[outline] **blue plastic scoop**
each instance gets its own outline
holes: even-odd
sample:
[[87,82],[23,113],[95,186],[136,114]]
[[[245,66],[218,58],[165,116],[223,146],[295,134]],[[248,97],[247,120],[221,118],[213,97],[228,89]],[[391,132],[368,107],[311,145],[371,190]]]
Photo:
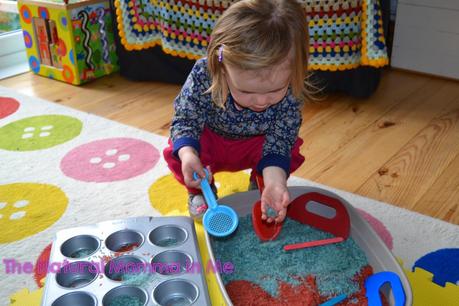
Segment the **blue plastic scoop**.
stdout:
[[[203,223],[204,227],[208,233],[214,236],[221,237],[227,236],[234,232],[238,225],[239,220],[237,215],[235,211],[228,206],[218,204],[214,195],[208,182],[209,174],[205,168],[204,170],[206,174],[206,179],[201,179],[201,186],[202,191],[205,199],[209,207],[205,213],[203,217]],[[200,178],[196,172],[193,174],[193,178],[196,180],[200,179]]]

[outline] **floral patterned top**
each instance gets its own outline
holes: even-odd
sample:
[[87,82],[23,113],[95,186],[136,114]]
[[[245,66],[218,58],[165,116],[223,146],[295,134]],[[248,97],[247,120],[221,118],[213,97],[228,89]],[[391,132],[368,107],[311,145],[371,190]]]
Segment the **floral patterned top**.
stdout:
[[211,93],[205,93],[211,85],[211,79],[207,66],[207,59],[203,58],[197,61],[182,88],[180,93],[174,101],[175,114],[171,124],[171,138],[175,156],[177,156],[178,150],[185,146],[191,146],[200,153],[199,139],[204,127],[228,139],[242,139],[260,135],[265,135],[262,158],[257,166],[257,170],[260,174],[266,166],[273,166],[282,167],[289,176],[291,150],[298,136],[298,132],[302,121],[300,107],[302,103],[294,97],[289,89],[286,96],[278,103],[261,112],[256,112],[246,108],[240,110],[236,108],[233,98],[229,95],[224,109],[212,102]]

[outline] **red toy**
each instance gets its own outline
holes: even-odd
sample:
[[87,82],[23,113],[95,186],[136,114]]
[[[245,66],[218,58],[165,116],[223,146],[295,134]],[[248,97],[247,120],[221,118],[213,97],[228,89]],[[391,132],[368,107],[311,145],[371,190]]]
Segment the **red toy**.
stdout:
[[[330,233],[336,236],[346,239],[349,237],[350,231],[350,219],[347,210],[340,200],[317,192],[313,192],[309,193],[306,193],[298,197],[290,204],[286,215],[292,219]],[[325,206],[327,206],[335,210],[335,217],[330,218],[311,212],[307,207],[311,202],[315,202]]]
[[[288,217],[299,222],[303,223],[332,234],[337,237],[333,238],[294,244],[284,246],[284,251],[292,250],[301,248],[310,247],[340,242],[345,240],[349,237],[350,231],[350,220],[349,215],[344,205],[338,199],[316,192],[310,192],[300,196],[290,203],[287,213]],[[328,206],[334,210],[334,216],[330,217],[325,216],[324,210],[324,206]],[[319,204],[317,210],[321,210],[321,214],[319,214],[312,212],[310,207],[311,203],[315,203]]]
[[[252,224],[255,232],[259,238],[263,241],[268,241],[276,239],[280,232],[282,228],[282,223],[273,222],[269,223],[262,219],[261,200],[259,200],[252,206]],[[256,181],[261,195],[263,191],[264,187],[263,178],[260,176],[256,176]]]
[[336,237],[334,238],[319,240],[312,241],[300,243],[285,245],[283,250],[287,251],[299,249],[325,245],[344,241],[344,238],[340,237]]

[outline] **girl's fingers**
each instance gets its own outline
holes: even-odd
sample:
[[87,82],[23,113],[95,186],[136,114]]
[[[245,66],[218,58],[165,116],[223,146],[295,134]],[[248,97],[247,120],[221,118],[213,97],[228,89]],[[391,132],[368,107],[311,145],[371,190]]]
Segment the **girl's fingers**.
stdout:
[[282,210],[278,212],[278,216],[275,218],[275,222],[279,223],[281,222],[285,219],[286,215],[286,209],[282,209]]
[[288,192],[284,192],[283,196],[282,197],[282,206],[283,208],[287,208],[290,202],[290,197]]
[[206,174],[204,170],[204,168],[200,168],[200,170],[196,172],[199,174],[199,175],[201,179],[205,179],[206,178]]
[[[195,188],[200,188],[200,184],[201,180],[200,178],[196,180],[195,181],[193,173],[194,175],[195,170],[191,169],[190,170],[192,171],[186,171],[186,175],[185,173],[184,176],[185,183],[188,187]],[[199,173],[197,170],[196,172],[199,174]]]
[[188,179],[188,183],[186,185],[189,187],[193,188],[197,188],[200,184],[199,185],[200,180],[194,180],[193,178],[189,178],[191,179]]
[[261,215],[262,220],[266,220],[267,218],[265,204],[266,206],[265,202],[262,201],[261,206],[262,217]]

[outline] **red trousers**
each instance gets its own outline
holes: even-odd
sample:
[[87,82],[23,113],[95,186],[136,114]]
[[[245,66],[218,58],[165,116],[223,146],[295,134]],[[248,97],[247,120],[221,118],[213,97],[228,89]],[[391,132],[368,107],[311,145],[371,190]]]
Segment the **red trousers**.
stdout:
[[[262,157],[262,150],[264,142],[264,136],[256,136],[246,139],[234,140],[225,138],[206,128],[205,127],[200,138],[200,160],[204,167],[209,166],[213,173],[224,171],[234,172],[247,169],[252,169],[250,180],[255,181],[256,171],[257,166]],[[184,185],[184,179],[181,168],[181,161],[177,157],[173,155],[173,145],[169,138],[169,146],[163,150],[163,154],[169,168],[179,182]],[[301,166],[305,159],[299,152],[300,147],[303,143],[302,139],[298,137],[292,149],[290,165],[290,172],[293,172]],[[201,194],[200,190],[186,187],[189,193],[196,194]]]

